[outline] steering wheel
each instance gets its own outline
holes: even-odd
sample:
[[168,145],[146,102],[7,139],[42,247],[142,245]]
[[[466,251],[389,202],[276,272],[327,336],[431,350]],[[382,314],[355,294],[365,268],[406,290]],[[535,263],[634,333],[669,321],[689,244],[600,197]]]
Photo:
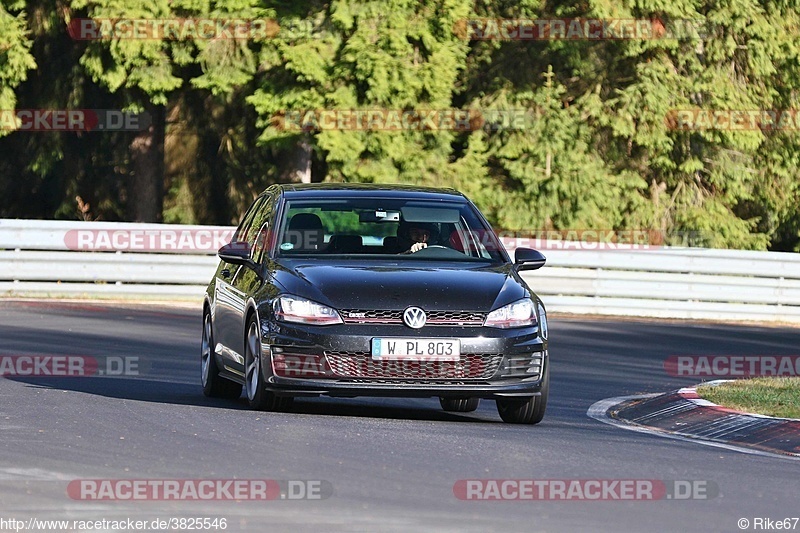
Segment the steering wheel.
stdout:
[[446,246],[438,245],[431,245],[411,254],[412,257],[423,257],[438,258],[443,260],[454,259],[463,259],[465,254]]
[[436,249],[446,249],[447,247],[440,245],[429,245],[416,251],[410,253],[415,254],[421,252],[425,250]]

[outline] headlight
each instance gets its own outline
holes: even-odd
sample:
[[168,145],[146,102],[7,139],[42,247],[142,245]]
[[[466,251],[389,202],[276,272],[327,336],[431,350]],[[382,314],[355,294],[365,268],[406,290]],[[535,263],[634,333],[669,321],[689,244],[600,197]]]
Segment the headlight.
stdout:
[[506,328],[521,327],[535,325],[537,322],[533,302],[529,299],[522,299],[507,305],[489,313],[485,320],[484,325],[489,327]]
[[341,317],[336,310],[329,307],[310,300],[292,296],[285,295],[278,298],[274,304],[274,309],[276,317],[280,320],[305,324],[326,325],[337,324],[342,323]]

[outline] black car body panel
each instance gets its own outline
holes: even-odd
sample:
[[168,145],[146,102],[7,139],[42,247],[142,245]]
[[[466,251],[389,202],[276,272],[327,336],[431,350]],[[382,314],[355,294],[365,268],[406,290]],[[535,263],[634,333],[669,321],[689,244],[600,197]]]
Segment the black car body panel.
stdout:
[[[443,310],[456,310],[463,309],[488,311],[524,297],[526,292],[522,284],[510,274],[510,265],[486,267],[481,265],[469,264],[417,262],[389,263],[382,261],[361,261],[356,264],[351,261],[330,261],[320,264],[306,260],[281,260],[281,268],[273,277],[289,292],[310,298],[338,309],[366,309],[374,306],[383,309],[404,309],[411,305],[416,305],[423,299],[428,302],[434,302],[437,308]],[[465,303],[464,294],[469,294],[469,301]]]

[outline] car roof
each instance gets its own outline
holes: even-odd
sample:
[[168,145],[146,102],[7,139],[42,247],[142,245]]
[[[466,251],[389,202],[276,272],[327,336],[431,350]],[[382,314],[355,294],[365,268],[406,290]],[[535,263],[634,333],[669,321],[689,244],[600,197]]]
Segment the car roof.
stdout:
[[343,197],[364,196],[379,198],[395,198],[400,197],[411,198],[465,201],[466,197],[457,190],[450,188],[439,188],[400,184],[374,184],[352,183],[329,183],[293,184],[282,184],[278,186],[287,198]]

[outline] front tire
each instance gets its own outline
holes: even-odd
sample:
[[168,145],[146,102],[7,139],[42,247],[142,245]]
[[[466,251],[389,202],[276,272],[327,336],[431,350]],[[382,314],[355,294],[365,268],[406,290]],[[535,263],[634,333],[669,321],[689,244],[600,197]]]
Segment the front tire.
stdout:
[[280,397],[267,390],[262,371],[261,344],[260,331],[256,317],[252,316],[249,320],[245,342],[245,389],[250,407],[256,410],[278,411],[287,409],[293,402],[293,397]]
[[480,398],[447,398],[441,397],[439,398],[441,406],[444,411],[466,413],[475,411],[479,406],[480,402]]
[[507,423],[522,424],[538,424],[543,418],[545,414],[549,393],[549,360],[546,365],[541,391],[541,395],[532,397],[526,400],[512,399],[500,399],[496,400],[498,413],[503,421]]
[[214,343],[212,323],[210,312],[204,312],[201,348],[201,381],[203,388],[203,392],[206,397],[210,397],[230,399],[235,399],[241,396],[242,389],[241,385],[220,376],[214,353]]

